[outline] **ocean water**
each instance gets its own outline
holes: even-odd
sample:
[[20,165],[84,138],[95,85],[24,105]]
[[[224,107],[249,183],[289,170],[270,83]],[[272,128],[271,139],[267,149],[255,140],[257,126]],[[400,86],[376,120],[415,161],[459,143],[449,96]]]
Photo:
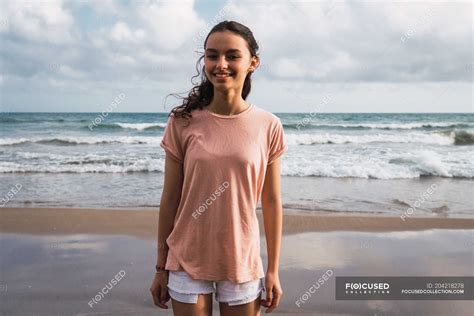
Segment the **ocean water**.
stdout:
[[[0,173],[2,198],[16,183],[25,183],[20,194],[8,202],[12,205],[79,206],[157,206],[164,167],[164,152],[160,145],[167,118],[167,113],[111,113],[101,121],[99,113],[0,113]],[[282,158],[282,176],[293,184],[309,181],[315,185],[328,182],[343,186],[351,185],[381,184],[383,180],[391,180],[398,185],[410,183],[418,185],[427,179],[436,179],[453,185],[457,188],[450,204],[442,203],[441,207],[466,211],[472,203],[466,195],[472,194],[472,180],[474,176],[474,114],[384,114],[376,113],[348,114],[274,113],[282,120],[289,149]],[[295,208],[312,209],[306,201],[311,200],[312,205],[322,194],[315,188],[304,196],[299,196],[297,192],[287,192],[288,199]],[[331,202],[319,201],[323,209],[342,209]],[[84,185],[95,192],[84,191]],[[456,207],[460,200],[464,201],[460,207]],[[402,199],[401,204],[411,205]],[[357,204],[357,196],[352,201]]]

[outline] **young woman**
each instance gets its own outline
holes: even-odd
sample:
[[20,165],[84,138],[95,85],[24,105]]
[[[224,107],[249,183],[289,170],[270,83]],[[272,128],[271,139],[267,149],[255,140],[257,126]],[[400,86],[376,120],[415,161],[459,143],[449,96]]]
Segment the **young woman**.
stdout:
[[[212,292],[219,303],[220,315],[260,315],[260,305],[267,307],[266,312],[271,312],[277,307],[283,294],[279,278],[279,262],[282,228],[282,211],[280,187],[280,157],[287,149],[281,122],[277,116],[245,101],[251,90],[251,74],[259,66],[258,45],[251,32],[245,25],[232,21],[225,21],[214,26],[205,39],[204,45],[205,53],[198,61],[197,69],[199,77],[199,63],[204,57],[204,65],[200,84],[194,87],[182,104],[171,110],[161,144],[166,153],[164,183],[160,206],[158,232],[158,256],[155,275],[151,288],[155,305],[167,309],[166,303],[171,297],[174,315],[212,315]],[[260,235],[256,209],[260,196],[261,198],[268,257],[268,266],[265,274],[260,254]],[[260,300],[262,290],[266,292],[266,300]]]

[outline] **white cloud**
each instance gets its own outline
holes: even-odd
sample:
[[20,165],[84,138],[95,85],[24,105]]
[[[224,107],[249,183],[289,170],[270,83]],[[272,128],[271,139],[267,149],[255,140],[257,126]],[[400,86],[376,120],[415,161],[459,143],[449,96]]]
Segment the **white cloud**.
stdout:
[[0,31],[10,33],[26,39],[38,42],[46,41],[54,44],[69,43],[76,39],[73,34],[74,18],[68,11],[63,8],[63,4],[61,0],[51,0],[46,2],[22,1],[2,1],[0,6],[1,12],[0,20],[3,21]]
[[[270,71],[266,73],[281,77],[294,78],[293,73],[299,73],[302,80],[315,79],[321,81],[409,81],[470,80],[468,73],[461,71],[471,59],[472,45],[472,20],[470,3],[434,3],[430,2],[416,3],[409,2],[403,3],[331,1],[327,2],[273,2],[265,5],[255,5],[250,1],[240,1],[235,3],[232,12],[232,17],[239,21],[247,22],[262,44],[262,63],[267,65],[272,64],[284,71]],[[288,58],[299,60],[294,64],[295,70],[288,69]],[[301,71],[301,64],[304,64],[305,71]],[[405,41],[400,40],[405,35]]]
[[143,20],[144,24],[151,35],[149,39],[150,43],[161,50],[172,51],[189,42],[193,36],[204,24],[193,9],[193,1],[179,1],[175,2],[167,1],[155,1],[150,3],[146,2],[138,7],[137,13],[137,17]]
[[[220,19],[236,20],[250,27],[260,46],[261,65],[255,74],[255,87],[259,85],[265,89],[252,89],[252,94],[281,111],[296,97],[293,93],[283,97],[270,92],[276,86],[290,86],[307,100],[318,100],[323,92],[314,88],[348,83],[354,86],[352,94],[333,106],[338,111],[350,111],[349,102],[357,103],[360,110],[377,110],[379,100],[386,99],[391,111],[411,109],[432,111],[430,94],[450,82],[458,86],[449,90],[458,92],[435,107],[438,112],[450,106],[468,110],[472,109],[472,99],[468,98],[466,87],[472,86],[472,3],[410,2],[398,3],[350,1],[229,1],[224,14]],[[80,2],[55,0],[44,2],[25,2],[9,0],[0,2],[0,52],[2,60],[1,81],[5,102],[14,105],[21,102],[14,96],[24,92],[26,82],[32,99],[38,94],[46,94],[54,100],[57,90],[45,91],[50,85],[63,87],[65,91],[77,91],[79,97],[87,98],[83,91],[100,94],[115,91],[117,86],[134,88],[138,79],[143,90],[154,94],[139,101],[150,104],[169,93],[190,89],[190,77],[195,74],[196,49],[201,47],[207,34],[208,24],[212,27],[225,3],[206,4],[206,19],[198,13],[195,1],[157,1],[145,0],[125,2],[112,0]],[[416,106],[401,106],[397,100],[416,100]],[[397,87],[396,92],[380,89],[383,85]],[[375,96],[367,94],[367,89],[376,92]],[[430,83],[437,85],[435,89],[427,88]]]
[[137,29],[133,32],[126,23],[122,22],[117,22],[112,28],[110,32],[110,36],[113,40],[118,41],[131,41],[138,42],[144,39],[146,35],[146,32],[142,29]]
[[281,58],[275,62],[275,66],[273,69],[274,74],[282,78],[286,78],[303,77],[308,73],[307,69],[302,66],[299,65],[299,61],[296,59],[285,58]]
[[127,24],[126,24],[122,22],[118,22],[113,26],[111,30],[110,35],[114,40],[118,41],[127,40],[131,40],[132,38],[132,33]]

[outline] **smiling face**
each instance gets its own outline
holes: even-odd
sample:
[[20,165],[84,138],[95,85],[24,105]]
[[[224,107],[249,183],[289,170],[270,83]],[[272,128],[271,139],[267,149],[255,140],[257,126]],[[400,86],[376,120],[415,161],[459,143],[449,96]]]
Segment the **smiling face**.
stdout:
[[246,40],[237,34],[227,31],[212,33],[207,40],[204,60],[205,72],[208,79],[213,84],[215,89],[229,90],[230,89],[242,90],[243,84],[248,73],[256,68],[258,64],[258,57],[252,57],[248,48]]

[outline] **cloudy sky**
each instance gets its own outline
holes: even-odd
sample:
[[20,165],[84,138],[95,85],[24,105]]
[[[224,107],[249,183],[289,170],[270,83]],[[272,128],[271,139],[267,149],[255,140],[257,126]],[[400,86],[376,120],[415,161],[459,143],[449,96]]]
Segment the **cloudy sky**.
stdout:
[[166,112],[179,101],[172,97],[165,98],[168,93],[186,93],[191,87],[191,77],[196,74],[195,65],[209,28],[223,20],[235,20],[250,27],[260,46],[261,65],[254,74],[252,92],[248,100],[271,112],[473,112],[472,92],[473,54],[473,6],[471,2],[442,2],[428,1],[392,2],[382,1],[247,1],[177,0],[153,1],[142,0],[42,1],[0,0],[0,67],[1,111],[32,111],[97,112],[105,110],[121,92],[125,94],[125,100],[116,108],[116,112]]

